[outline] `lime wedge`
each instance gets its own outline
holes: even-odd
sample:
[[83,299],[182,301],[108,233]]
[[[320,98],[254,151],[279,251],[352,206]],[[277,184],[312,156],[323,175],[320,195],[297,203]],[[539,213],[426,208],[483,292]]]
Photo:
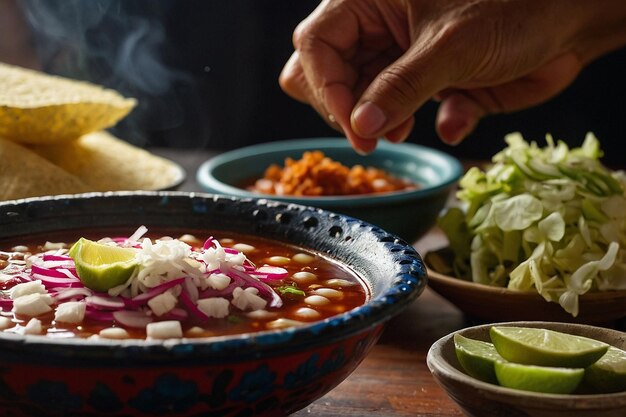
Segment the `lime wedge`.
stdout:
[[129,248],[125,248],[98,243],[81,237],[71,248],[68,255],[74,260],[77,274],[84,286],[95,291],[103,292],[108,290],[127,281],[134,272],[137,267],[137,263],[135,259],[136,250]]
[[503,360],[496,350],[493,344],[486,342],[465,337],[459,334],[455,334],[454,337],[455,350],[457,358],[465,371],[471,376],[485,382],[496,384],[498,383],[494,369],[494,362]]
[[602,393],[609,393],[626,391],[626,351],[611,346],[606,353],[596,362],[585,369],[585,373],[584,382],[585,386],[595,392]]
[[495,372],[497,379],[501,386],[521,390],[545,393],[560,394],[567,394],[571,393],[578,387],[584,376],[585,370],[581,368],[569,368],[547,367],[520,364],[508,362],[497,361],[495,364]]
[[603,342],[588,338],[541,328],[534,328],[495,326],[490,328],[491,339],[497,351],[505,360],[521,364],[573,368],[584,368],[595,362],[607,352],[609,345]]

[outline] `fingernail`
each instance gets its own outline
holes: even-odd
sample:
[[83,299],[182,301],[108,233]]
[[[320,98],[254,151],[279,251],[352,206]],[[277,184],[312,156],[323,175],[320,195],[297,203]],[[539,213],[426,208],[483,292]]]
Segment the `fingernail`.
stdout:
[[383,112],[378,106],[371,102],[365,102],[356,109],[353,116],[354,128],[359,135],[366,137],[373,137],[385,123],[387,118]]

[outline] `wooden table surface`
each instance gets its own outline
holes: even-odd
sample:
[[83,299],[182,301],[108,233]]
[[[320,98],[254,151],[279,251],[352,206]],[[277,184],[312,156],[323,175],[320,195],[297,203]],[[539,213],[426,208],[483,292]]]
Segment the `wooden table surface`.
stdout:
[[[388,323],[379,341],[355,371],[332,391],[306,408],[295,413],[291,417],[317,416],[322,417],[356,416],[360,417],[377,416],[391,417],[402,416],[463,416],[462,412],[436,383],[426,365],[426,356],[431,344],[444,335],[468,325],[462,313],[456,308],[427,287],[411,306]],[[152,151],[177,162],[187,170],[187,178],[179,189],[185,191],[202,191],[194,178],[199,165],[215,153],[210,151],[163,149],[153,149]],[[420,254],[445,245],[445,239],[440,231],[435,228],[414,244]]]

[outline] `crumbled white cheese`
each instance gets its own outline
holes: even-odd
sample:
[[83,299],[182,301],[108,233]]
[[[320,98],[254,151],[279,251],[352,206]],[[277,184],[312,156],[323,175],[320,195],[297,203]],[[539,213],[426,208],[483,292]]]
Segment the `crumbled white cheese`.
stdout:
[[237,265],[243,265],[243,264],[247,259],[244,253],[239,252],[235,254],[227,253],[226,256],[226,262]]
[[84,318],[86,309],[86,303],[82,301],[68,301],[70,302],[65,302],[58,305],[55,312],[55,321],[65,323],[70,323],[74,324],[82,322]]
[[34,317],[48,312],[52,310],[50,306],[53,302],[53,298],[47,294],[33,293],[16,298],[13,302],[13,307],[12,309],[13,313]]
[[148,301],[148,305],[154,313],[155,315],[160,316],[172,310],[176,305],[178,300],[171,292],[167,291],[154,297]]
[[184,275],[193,276],[199,276],[202,272],[192,266],[185,260],[191,256],[192,249],[191,246],[183,242],[171,239],[167,240],[158,240],[153,243],[150,239],[145,238],[142,243],[136,257],[141,266],[140,270],[137,276],[137,280],[147,288],[152,288],[160,284],[180,277]]
[[62,249],[67,247],[66,243],[62,242],[50,242],[48,241],[44,244],[43,249],[47,251],[49,250],[53,250]]
[[258,293],[258,289],[253,287],[249,287],[245,289],[238,287],[234,289],[233,294],[232,304],[241,310],[255,310],[264,309],[267,303],[264,299],[257,295]]
[[31,282],[22,283],[15,285],[10,291],[11,298],[14,300],[22,296],[33,294],[47,294],[47,290],[43,284],[39,281],[29,281]]
[[221,318],[226,317],[229,313],[229,302],[226,298],[218,297],[207,298],[198,300],[197,306],[199,310],[209,317]]
[[223,262],[225,262],[226,254],[224,250],[221,246],[218,246],[214,248],[211,247],[202,252],[199,258],[202,261],[206,263],[206,271],[212,271],[218,269]]
[[209,287],[218,290],[222,290],[226,288],[231,283],[231,279],[228,275],[221,273],[215,273],[209,275],[201,284],[203,290]]
[[183,336],[182,327],[180,322],[175,320],[168,321],[164,321],[156,322],[149,323],[146,327],[147,337],[153,339],[179,338]]

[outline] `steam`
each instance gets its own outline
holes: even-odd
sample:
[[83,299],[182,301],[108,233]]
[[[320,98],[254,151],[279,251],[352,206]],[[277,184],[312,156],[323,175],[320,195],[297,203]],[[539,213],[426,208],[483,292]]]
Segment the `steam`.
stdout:
[[[155,131],[169,129],[183,124],[183,114],[179,99],[172,92],[175,85],[189,85],[194,82],[191,77],[167,65],[163,53],[168,48],[165,30],[158,18],[166,13],[172,2],[130,2],[122,0],[26,0],[19,3],[33,32],[38,56],[45,71],[76,79],[87,80],[116,90],[127,96],[138,98],[139,104],[129,117],[120,123],[114,132],[124,139],[141,146],[146,145],[148,141],[146,130]],[[170,145],[165,142],[158,145]]]
[[156,51],[160,45],[164,44],[165,38],[162,27],[145,20],[135,19],[137,23],[131,24],[136,29],[129,34],[120,49],[116,60],[115,71],[116,76],[139,89],[153,95],[161,95],[166,93],[174,80],[183,76],[178,77],[160,61]]

